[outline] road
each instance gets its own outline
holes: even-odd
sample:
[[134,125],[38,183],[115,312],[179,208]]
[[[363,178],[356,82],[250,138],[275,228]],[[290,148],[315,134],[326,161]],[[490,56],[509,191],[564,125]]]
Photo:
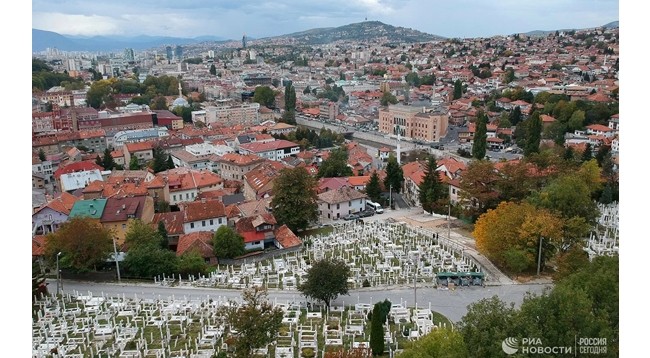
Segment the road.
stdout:
[[[481,299],[496,295],[506,302],[514,302],[516,306],[520,305],[526,292],[541,293],[547,285],[521,285],[512,285],[481,287],[465,287],[454,290],[442,290],[431,288],[417,288],[417,306],[423,308],[429,308],[446,316],[453,322],[457,322],[466,314],[468,305]],[[167,287],[153,284],[135,284],[95,283],[63,280],[64,294],[75,294],[114,297],[167,299],[171,298],[188,300],[214,298],[239,299],[242,292],[237,290],[182,287]],[[414,288],[401,286],[388,290],[371,288],[352,291],[347,295],[338,297],[333,303],[338,304],[374,303],[386,299],[396,303],[400,302],[410,307],[414,306]],[[277,290],[269,290],[269,298],[281,302],[296,302],[305,301],[304,297],[297,291]],[[49,280],[49,288],[56,288],[56,280]]]

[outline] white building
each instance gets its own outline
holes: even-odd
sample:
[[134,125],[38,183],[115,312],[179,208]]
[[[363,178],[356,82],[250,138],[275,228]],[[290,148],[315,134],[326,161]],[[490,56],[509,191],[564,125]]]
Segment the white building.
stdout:
[[247,154],[255,154],[261,157],[274,161],[279,161],[289,156],[296,156],[300,151],[300,147],[298,144],[284,140],[277,140],[269,142],[252,142],[239,145],[240,154],[246,155]]
[[68,192],[76,190],[85,188],[90,182],[97,180],[102,181],[104,180],[101,173],[98,169],[92,169],[92,170],[63,174],[60,177],[61,192]]
[[367,195],[349,187],[342,187],[338,189],[325,192],[318,195],[319,216],[323,220],[337,220],[349,214],[356,213],[365,210]]

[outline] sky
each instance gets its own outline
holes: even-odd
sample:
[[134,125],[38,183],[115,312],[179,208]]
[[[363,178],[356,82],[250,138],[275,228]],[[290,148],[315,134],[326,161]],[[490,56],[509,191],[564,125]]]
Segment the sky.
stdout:
[[102,2],[82,0],[32,0],[32,28],[56,32],[61,34],[83,36],[108,35],[142,35],[183,37],[214,36],[230,39],[240,39],[243,34],[255,38],[268,37],[322,27],[334,27],[369,20],[377,20],[391,25],[405,27],[445,37],[485,37],[540,30],[550,30],[597,27],[619,19],[619,0],[452,0],[322,0],[318,1],[296,0],[261,1],[257,0],[229,0],[225,1],[205,0],[188,1],[180,0],[144,0],[138,1],[114,0]]

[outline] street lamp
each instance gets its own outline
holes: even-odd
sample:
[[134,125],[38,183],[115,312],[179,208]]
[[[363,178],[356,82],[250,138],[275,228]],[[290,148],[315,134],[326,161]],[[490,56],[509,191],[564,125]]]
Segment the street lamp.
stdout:
[[121,283],[120,269],[119,266],[117,251],[116,246],[116,241],[114,236],[113,238],[113,242],[114,256],[117,273],[118,284],[119,283]]
[[61,281],[60,277],[61,277],[60,273],[59,264],[59,256],[60,256],[62,252],[58,252],[56,256],[56,262],[57,280],[57,295],[59,295],[61,289],[62,289],[61,285]]

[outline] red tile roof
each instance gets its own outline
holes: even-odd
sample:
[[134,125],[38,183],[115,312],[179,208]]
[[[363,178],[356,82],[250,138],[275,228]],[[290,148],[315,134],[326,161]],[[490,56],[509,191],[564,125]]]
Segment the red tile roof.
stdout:
[[302,241],[284,224],[275,230],[275,239],[284,249],[302,245]]
[[46,236],[42,235],[35,235],[32,239],[32,256],[41,256],[45,254],[45,244]]
[[146,142],[128,143],[124,144],[123,149],[127,150],[129,153],[133,153],[141,151],[145,151],[152,150],[153,148],[153,142],[149,141],[144,141]]
[[244,175],[244,179],[250,186],[255,192],[267,185],[270,182],[280,175],[280,171],[286,167],[283,163],[275,161],[266,161]]
[[62,174],[67,174],[76,172],[87,171],[95,169],[99,169],[97,170],[102,171],[105,169],[103,167],[99,166],[93,161],[83,161],[79,162],[73,162],[66,165],[58,168],[54,173],[54,178],[59,179]]
[[174,212],[160,213],[155,213],[151,224],[156,230],[160,221],[164,222],[168,235],[180,235],[184,233],[183,224],[183,212],[178,211]]
[[100,222],[117,222],[126,221],[130,218],[135,218],[140,219],[142,216],[146,198],[145,196],[131,197],[116,197],[108,198],[103,212],[101,217]]
[[363,198],[367,198],[367,195],[349,187],[344,187],[338,189],[325,192],[318,195],[319,200],[331,204],[335,204],[344,202]]
[[196,249],[200,252],[201,256],[205,258],[210,258],[215,256],[214,251],[212,245],[212,241],[213,233],[208,231],[199,231],[188,234],[181,235],[179,239],[176,252],[177,256],[181,256],[182,254],[191,250]]
[[183,217],[183,222],[185,223],[194,222],[200,220],[210,219],[222,217],[226,217],[225,208],[222,202],[216,200],[204,201],[206,202],[201,201],[189,202],[182,205]]
[[257,163],[260,163],[264,161],[264,159],[255,154],[251,154],[245,155],[234,153],[227,153],[220,158],[219,162],[227,162],[239,166],[246,166]]
[[129,182],[128,183],[122,182],[114,182],[112,183],[96,180],[88,184],[88,186],[81,191],[85,194],[95,193],[99,193],[102,198],[136,196],[145,196],[149,194],[147,188],[144,184]]
[[243,144],[242,143],[239,147],[248,151],[255,153],[267,152],[269,151],[283,149],[287,148],[298,147],[299,145],[295,143],[285,140],[274,140],[276,141],[261,143],[263,142],[255,142]]
[[73,195],[66,192],[63,192],[58,196],[39,208],[35,213],[36,213],[45,208],[45,207],[49,207],[51,209],[64,214],[69,215],[71,210],[74,205],[74,203],[81,199]]
[[215,173],[208,171],[193,170],[188,168],[177,168],[157,173],[156,176],[167,180],[170,192],[180,191],[192,189],[199,189],[219,186],[223,184],[223,179]]

